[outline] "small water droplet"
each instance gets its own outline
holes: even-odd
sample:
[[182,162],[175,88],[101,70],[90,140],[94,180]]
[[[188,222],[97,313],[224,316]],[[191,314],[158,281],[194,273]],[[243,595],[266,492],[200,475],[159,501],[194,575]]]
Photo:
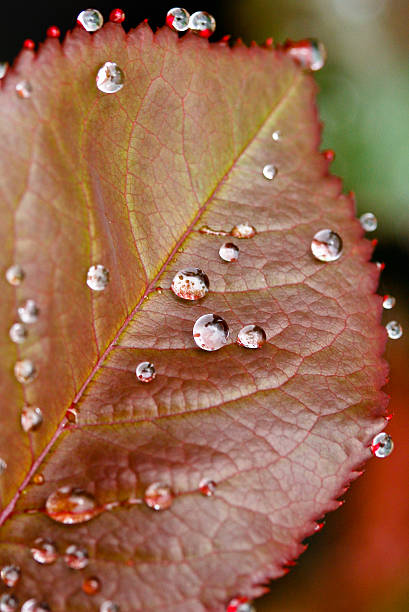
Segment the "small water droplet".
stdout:
[[268,165],[265,165],[262,172],[264,177],[269,180],[273,180],[277,173],[277,167],[271,164],[266,164]]
[[331,163],[335,160],[336,155],[334,150],[330,149],[323,151],[323,155],[326,160]]
[[82,489],[65,486],[58,489],[49,496],[46,502],[46,512],[48,516],[57,522],[65,524],[76,524],[85,522],[100,514],[101,510],[97,505],[94,496]]
[[47,37],[52,38],[59,38],[61,34],[59,27],[54,25],[47,28],[46,33]]
[[30,98],[33,90],[33,89],[29,81],[24,80],[19,82],[16,85],[16,92],[19,97],[25,99]]
[[0,475],[4,473],[7,468],[7,463],[4,459],[0,457]]
[[278,142],[281,138],[281,134],[279,130],[277,130],[272,133],[272,139],[276,142]]
[[227,607],[226,612],[256,612],[254,607],[247,597],[236,597],[230,601]]
[[247,222],[241,223],[233,227],[231,231],[231,235],[237,238],[244,239],[250,239],[256,235],[256,229]]
[[46,602],[39,602],[35,599],[34,598],[26,601],[23,605],[21,609],[21,612],[51,612],[51,609]]
[[54,563],[57,559],[58,556],[56,548],[52,541],[39,537],[41,538],[36,539],[33,546],[31,548],[31,553],[34,560],[38,563],[44,565],[48,565]]
[[147,506],[157,511],[165,510],[171,507],[173,500],[173,494],[169,486],[165,484],[159,482],[155,482],[150,485],[146,488],[144,496],[144,500]]
[[226,344],[229,336],[229,327],[225,320],[216,314],[205,314],[196,321],[193,328],[193,337],[196,344],[205,351],[213,351],[218,350]]
[[79,411],[75,408],[70,407],[72,408],[68,408],[66,412],[65,417],[69,423],[74,423],[75,425],[78,421]]
[[89,595],[93,595],[97,593],[100,589],[101,585],[100,581],[97,577],[93,576],[87,578],[83,580],[82,588],[85,593]]
[[18,600],[14,595],[5,593],[0,598],[0,612],[14,612],[18,607]]
[[95,291],[101,291],[105,289],[108,285],[109,281],[109,272],[102,264],[98,264],[90,267],[87,273],[87,283],[88,287]]
[[112,23],[122,23],[125,19],[125,14],[123,10],[118,8],[112,10],[110,14],[109,19]]
[[11,588],[15,586],[19,580],[21,575],[21,570],[18,566],[12,565],[8,565],[3,567],[2,566],[0,573],[0,577],[3,582],[7,587]]
[[372,232],[376,230],[378,225],[376,216],[372,213],[368,212],[360,216],[360,222],[363,229],[367,232]]
[[208,235],[225,236],[227,236],[231,233],[224,230],[217,230],[213,229],[206,225],[204,225],[200,227],[199,232]]
[[18,314],[21,321],[26,324],[32,324],[37,322],[39,314],[39,309],[35,301],[29,298],[22,306],[18,307]]
[[375,262],[375,264],[378,269],[378,270],[383,271],[385,268],[385,263],[383,262]]
[[186,31],[189,27],[189,23],[190,15],[186,9],[177,7],[169,10],[166,17],[166,23],[169,27],[175,31],[180,32]]
[[198,300],[204,297],[209,292],[209,281],[208,277],[201,269],[195,268],[186,268],[177,272],[173,279],[171,286],[172,291],[179,297],[186,300]]
[[295,41],[287,41],[284,46],[285,52],[294,59],[304,68],[314,71],[320,70],[325,64],[327,55],[325,47],[322,42],[320,42],[314,39],[305,39],[307,40]]
[[224,243],[219,250],[219,254],[222,259],[227,262],[234,262],[238,260],[239,254],[239,248],[233,243]]
[[6,75],[9,65],[7,61],[1,61],[0,64],[0,79],[4,78],[5,74]]
[[24,431],[28,432],[36,430],[40,427],[43,421],[43,417],[41,409],[37,407],[27,405],[22,408],[21,417],[21,425]]
[[28,359],[24,359],[15,363],[14,368],[14,373],[17,381],[23,384],[27,384],[35,379],[37,375],[37,372],[33,362]]
[[77,23],[83,27],[86,31],[90,32],[94,32],[98,30],[102,27],[103,23],[103,17],[101,13],[96,9],[86,9],[79,14],[77,18]]
[[69,546],[64,553],[64,559],[67,565],[72,569],[76,570],[80,570],[86,567],[89,563],[89,556],[87,550],[78,546],[74,544]]
[[374,437],[372,441],[371,448],[372,453],[377,457],[382,458],[389,456],[392,452],[394,447],[393,441],[390,435],[385,432],[381,432]]
[[257,349],[261,347],[266,341],[266,335],[264,330],[260,326],[251,324],[245,326],[239,331],[237,339],[237,344],[246,348]]
[[399,322],[395,321],[391,321],[386,324],[386,330],[388,335],[390,339],[399,339],[403,334],[403,329]]
[[101,66],[97,74],[96,81],[97,87],[101,92],[109,94],[119,92],[117,91],[121,90],[124,84],[124,74],[120,67],[114,62],[107,62],[102,66]]
[[392,295],[388,295],[388,294],[383,297],[383,308],[388,310],[393,308],[394,307],[396,303],[396,299]]
[[214,17],[208,13],[204,11],[199,11],[192,14],[189,20],[189,29],[194,33],[200,36],[205,38],[209,38],[214,32],[216,28],[216,23]]
[[44,476],[42,473],[38,473],[34,475],[32,481],[35,485],[40,485],[44,484],[45,480]]
[[329,229],[323,229],[316,233],[313,238],[311,245],[311,250],[315,258],[324,262],[329,262],[337,260],[341,255],[343,251],[343,245],[341,237],[336,233]]
[[11,285],[15,286],[19,286],[25,278],[25,274],[23,268],[18,264],[14,264],[8,268],[5,275],[7,280]]
[[100,612],[119,612],[120,609],[118,605],[111,601],[107,600],[103,602],[102,603],[100,607]]
[[211,496],[213,495],[215,491],[217,486],[215,482],[215,481],[205,478],[200,481],[199,485],[199,489],[201,493],[205,496]]
[[136,368],[136,375],[139,381],[146,383],[148,383],[155,379],[156,373],[154,365],[149,362],[145,361],[138,364]]
[[34,50],[35,48],[35,42],[31,39],[25,39],[23,44],[23,48],[29,50]]
[[11,340],[15,343],[21,344],[24,343],[27,337],[27,330],[24,324],[22,323],[16,323],[11,326],[11,327],[9,331],[9,335]]

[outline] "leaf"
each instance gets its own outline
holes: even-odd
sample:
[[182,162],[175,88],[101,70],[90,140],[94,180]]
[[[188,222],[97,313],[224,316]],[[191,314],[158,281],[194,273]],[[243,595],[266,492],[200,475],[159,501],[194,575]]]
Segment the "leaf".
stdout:
[[[118,26],[108,24],[93,36],[76,29],[62,44],[47,40],[37,57],[25,50],[6,79],[1,96],[1,241],[5,268],[16,260],[27,273],[20,287],[2,286],[3,339],[21,301],[35,298],[42,312],[23,346],[2,342],[2,433],[0,453],[9,466],[1,477],[3,503],[0,562],[20,565],[23,576],[15,592],[21,601],[31,596],[48,602],[53,610],[91,610],[105,598],[115,600],[123,610],[220,611],[235,594],[256,597],[265,591],[265,583],[284,574],[288,563],[303,551],[302,539],[317,529],[316,519],[339,506],[338,498],[369,454],[369,441],[382,427],[386,398],[379,390],[385,379],[380,298],[374,295],[379,271],[369,262],[372,245],[363,239],[351,199],[341,194],[341,181],[328,175],[328,163],[318,151],[319,138],[314,83],[283,51],[237,45],[234,49],[186,35],[181,39],[165,28],[154,35],[144,23],[126,36]],[[64,485],[83,488],[97,499],[100,515],[86,523],[68,526],[53,522],[43,511],[48,496]],[[230,344],[214,354],[199,350],[192,341],[192,325],[201,314],[216,312],[231,326]],[[205,269],[211,282],[209,295],[197,304],[180,301],[169,289],[174,273],[191,265]],[[235,241],[240,248],[239,262],[226,265],[217,254],[223,238],[199,232],[202,226],[226,230],[247,221],[257,229],[256,237]],[[309,246],[316,231],[328,227],[342,235],[345,252],[338,261],[326,264],[313,259]],[[97,70],[106,61],[116,61],[127,79],[121,92],[105,96],[94,87]],[[176,496],[170,509],[158,513],[141,503],[146,487],[157,481],[170,485]],[[249,322],[263,326],[268,342],[259,350],[244,349],[233,342],[240,328]],[[53,540],[61,556],[53,566],[39,566],[28,551],[38,536]],[[25,402],[41,407],[45,421],[37,431],[23,435],[18,414]],[[66,546],[73,543],[87,547],[91,564],[82,572],[70,570],[62,559]],[[102,263],[111,273],[106,291],[92,292],[85,283],[88,267]],[[33,359],[39,376],[28,385],[18,384],[12,374],[16,358]],[[134,369],[141,360],[154,363],[157,376],[149,385],[138,382]],[[101,593],[92,598],[80,591],[83,577],[93,575],[101,580]],[[15,99],[15,85],[24,77],[34,86],[31,99]],[[198,492],[201,479],[210,477],[218,486],[209,498]],[[279,168],[274,181],[265,180],[261,171],[267,162]],[[65,419],[67,409],[77,413],[76,424]],[[38,487],[31,477],[42,473],[45,483]],[[278,143],[270,137],[275,129],[283,135]]]

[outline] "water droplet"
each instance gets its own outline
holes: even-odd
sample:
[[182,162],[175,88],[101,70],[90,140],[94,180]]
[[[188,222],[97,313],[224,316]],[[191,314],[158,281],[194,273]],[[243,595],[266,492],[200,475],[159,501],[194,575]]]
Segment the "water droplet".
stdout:
[[18,600],[14,595],[5,593],[0,598],[0,612],[14,612],[18,607]]
[[4,77],[6,74],[9,66],[8,62],[4,61],[3,61],[1,62],[0,63],[0,79],[4,78]]
[[272,133],[272,139],[276,142],[278,142],[281,138],[281,134],[279,130],[277,130]]
[[74,544],[69,546],[66,550],[64,555],[64,559],[67,565],[72,569],[76,570],[80,570],[86,567],[89,563],[89,558],[87,550],[78,546]]
[[169,10],[166,17],[166,23],[169,27],[175,31],[180,32],[186,31],[189,27],[189,23],[190,15],[186,9],[177,7]]
[[46,33],[47,37],[54,38],[59,38],[61,34],[60,29],[56,26],[54,25],[47,28]]
[[24,324],[22,323],[16,323],[11,326],[11,327],[9,331],[9,335],[11,340],[15,343],[21,344],[22,343],[26,340],[27,336],[27,330]]
[[195,268],[187,268],[177,272],[173,279],[171,286],[172,291],[179,297],[186,300],[197,300],[202,298],[209,292],[209,281],[208,277],[201,269]]
[[77,23],[83,27],[86,31],[90,32],[94,32],[98,30],[102,27],[103,23],[103,17],[101,13],[96,9],[88,9],[83,11],[78,15],[77,19]]
[[322,42],[320,42],[314,39],[307,39],[295,42],[293,41],[287,41],[284,46],[285,52],[294,59],[304,68],[314,71],[320,70],[324,66],[327,55],[325,47]]
[[78,422],[79,411],[75,408],[69,407],[66,412],[65,417],[69,423],[74,423],[74,424]]
[[7,463],[4,459],[0,457],[0,475],[4,473],[7,468]]
[[19,97],[25,99],[29,98],[31,95],[33,90],[31,85],[29,81],[23,80],[16,84],[16,92]]
[[378,269],[378,270],[383,271],[385,268],[385,263],[383,262],[375,262],[375,264]]
[[237,339],[237,344],[246,348],[255,349],[260,348],[266,341],[266,335],[264,330],[260,326],[251,324],[245,326],[239,331]]
[[26,384],[34,380],[37,375],[37,372],[33,362],[27,359],[15,362],[14,371],[17,381],[23,384]]
[[146,383],[151,382],[156,377],[156,373],[154,365],[149,362],[145,361],[138,364],[136,368],[136,375],[139,381]]
[[21,570],[18,566],[12,565],[8,565],[1,568],[0,575],[1,579],[6,586],[11,588],[15,586],[19,580],[21,575]]
[[323,151],[323,155],[326,160],[331,163],[335,160],[336,154],[335,156],[335,151],[331,149],[329,149]]
[[23,268],[18,264],[14,264],[8,268],[5,275],[7,280],[11,285],[15,286],[19,286],[25,278],[25,274]]
[[377,228],[377,220],[376,216],[372,213],[368,212],[360,216],[360,222],[363,229],[367,232],[371,232],[376,230]]
[[394,446],[393,440],[390,435],[385,432],[381,432],[374,437],[372,441],[371,447],[371,451],[376,457],[383,458],[388,456],[392,453]]
[[104,290],[107,286],[109,282],[109,272],[102,264],[98,264],[90,267],[87,274],[87,284],[92,290],[96,291],[100,291]]
[[45,480],[44,476],[42,473],[38,473],[33,476],[32,481],[35,485],[40,485],[44,484]]
[[29,298],[22,306],[18,307],[18,314],[20,319],[23,323],[30,324],[35,323],[38,319],[39,313],[39,309],[35,301]]
[[277,169],[274,165],[270,164],[266,164],[268,165],[265,165],[262,172],[264,177],[269,180],[270,180],[274,179],[277,173]]
[[208,13],[204,11],[199,11],[192,14],[189,20],[189,29],[194,33],[200,36],[205,38],[209,38],[214,32],[216,27],[216,23],[214,17]]
[[230,601],[227,607],[226,612],[256,612],[254,607],[247,597],[236,597]]
[[24,431],[28,432],[36,430],[39,428],[43,421],[43,417],[41,409],[39,407],[29,406],[27,405],[22,408],[21,417],[21,425]]
[[48,516],[57,522],[65,524],[75,524],[85,522],[100,514],[101,510],[97,505],[94,496],[82,489],[65,486],[58,489],[49,496],[46,502],[46,511]]
[[398,339],[403,335],[403,331],[402,327],[399,322],[395,321],[391,321],[386,324],[386,330],[388,335],[390,339]]
[[26,39],[23,44],[23,48],[29,50],[34,50],[35,48],[35,44],[33,40],[31,39]]
[[396,302],[396,298],[388,294],[383,297],[383,308],[388,310],[393,308],[395,306]]
[[112,10],[110,14],[109,19],[112,23],[122,23],[125,19],[125,14],[123,10],[118,8]]
[[224,243],[219,250],[219,254],[222,259],[227,262],[234,262],[238,260],[239,254],[239,248],[233,243]]
[[205,478],[200,481],[199,485],[199,489],[201,493],[205,496],[211,496],[213,495],[215,491],[217,486],[215,482],[215,481]]
[[119,612],[120,609],[118,605],[112,601],[106,600],[101,604],[100,608],[100,612]]
[[39,538],[35,540],[34,544],[31,548],[31,553],[34,560],[38,563],[43,565],[47,565],[51,564],[55,562],[58,556],[56,547],[51,541],[43,538]]
[[313,238],[311,245],[311,250],[315,258],[324,262],[329,262],[337,260],[341,255],[343,251],[343,245],[341,237],[336,233],[329,229],[323,229],[316,233]]
[[257,234],[255,228],[246,222],[247,223],[240,223],[233,227],[231,231],[231,235],[237,238],[244,239],[248,239],[253,237]]
[[124,74],[120,67],[116,63],[112,62],[107,62],[102,66],[101,66],[97,74],[96,81],[97,86],[100,91],[108,94],[117,92],[122,89],[124,82]]
[[93,595],[99,591],[101,586],[100,580],[97,577],[93,576],[87,578],[83,580],[82,588],[85,593],[89,595]]
[[159,482],[155,482],[148,486],[146,490],[145,489],[144,500],[147,506],[157,511],[165,510],[171,507],[173,500],[173,494],[169,486],[165,484]]
[[213,351],[218,350],[226,344],[229,336],[229,327],[225,320],[216,314],[205,314],[196,321],[193,328],[193,337],[196,344],[205,351]]
[[23,605],[21,609],[21,612],[51,612],[51,610],[47,603],[43,602],[39,602],[35,599],[31,599],[26,601]]
[[227,236],[231,233],[223,230],[217,230],[213,229],[206,225],[203,225],[199,230],[199,232],[205,234],[210,235],[223,236]]

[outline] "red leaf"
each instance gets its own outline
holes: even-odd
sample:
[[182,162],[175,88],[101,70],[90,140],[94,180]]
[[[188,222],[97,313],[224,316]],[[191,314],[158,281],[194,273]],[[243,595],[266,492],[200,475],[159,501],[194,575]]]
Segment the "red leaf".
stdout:
[[[233,49],[188,35],[180,39],[167,28],[154,35],[146,24],[126,35],[116,24],[109,24],[92,36],[78,29],[60,46],[58,40],[47,40],[37,57],[25,50],[5,80],[1,98],[1,240],[4,266],[19,262],[27,275],[17,288],[3,284],[1,315],[4,339],[22,301],[33,298],[41,308],[38,322],[30,326],[28,340],[20,346],[3,341],[0,356],[3,364],[0,455],[9,466],[1,477],[3,503],[0,562],[20,565],[23,573],[15,594],[48,601],[53,610],[87,610],[108,597],[126,610],[219,611],[236,595],[254,597],[264,592],[266,581],[284,574],[289,563],[303,551],[302,539],[316,530],[316,519],[339,505],[336,499],[355,476],[357,467],[370,456],[369,443],[383,425],[385,365],[381,359],[385,334],[379,323],[381,299],[374,295],[379,271],[368,261],[372,248],[355,217],[352,199],[342,195],[340,181],[328,175],[328,161],[320,154],[314,83],[283,51],[238,45]],[[65,525],[54,522],[43,512],[48,496],[66,484],[95,496],[97,516],[85,524]],[[192,327],[198,316],[215,312],[227,321],[232,335],[227,346],[216,352],[201,351],[192,340]],[[184,302],[171,293],[170,284],[178,269],[195,266],[204,270],[210,279],[210,291],[202,301]],[[345,249],[340,259],[327,264],[314,259],[309,248],[314,234],[327,227],[341,235]],[[240,249],[239,261],[228,264],[218,256],[223,237],[199,231],[204,225],[228,233],[240,223],[250,223],[258,232],[250,239],[230,238]],[[96,72],[107,61],[115,61],[125,73],[125,87],[113,95],[102,94],[95,86]],[[157,513],[143,503],[146,488],[155,481],[170,486],[175,498],[169,509]],[[41,567],[30,558],[29,549],[38,536],[54,541],[60,556],[54,565]],[[268,341],[256,351],[235,344],[239,329],[249,323],[263,327]],[[74,572],[64,564],[62,554],[71,543],[87,547],[90,563],[86,570]],[[18,414],[25,402],[42,409],[44,423],[29,435],[21,431]],[[89,265],[102,264],[109,270],[110,281],[105,291],[91,291],[85,282]],[[22,386],[13,377],[13,364],[18,359],[33,359],[39,374],[33,382]],[[157,378],[145,385],[135,377],[135,366],[144,360],[154,364]],[[92,599],[80,588],[85,577],[98,576],[101,592]],[[24,78],[34,88],[29,99],[16,99],[15,86]],[[279,170],[272,180],[265,179],[261,169],[271,163]],[[205,478],[217,483],[213,495],[200,493]]]

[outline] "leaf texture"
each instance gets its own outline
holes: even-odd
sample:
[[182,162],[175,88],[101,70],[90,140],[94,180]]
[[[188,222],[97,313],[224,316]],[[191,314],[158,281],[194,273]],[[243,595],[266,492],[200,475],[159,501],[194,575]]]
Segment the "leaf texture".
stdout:
[[[354,215],[354,201],[341,194],[341,182],[328,174],[328,163],[319,152],[320,128],[316,114],[314,81],[278,49],[212,44],[189,35],[180,39],[167,28],[154,34],[145,23],[127,35],[119,27],[110,23],[93,36],[76,29],[62,44],[49,39],[36,56],[25,50],[5,80],[1,94],[0,146],[1,182],[1,244],[4,269],[14,262],[22,264],[27,277],[17,289],[2,281],[1,406],[0,454],[9,465],[0,478],[2,500],[0,562],[19,564],[23,576],[15,592],[21,601],[31,596],[48,602],[53,610],[94,610],[105,598],[118,602],[122,611],[220,612],[237,593],[254,598],[264,592],[267,581],[285,574],[287,564],[304,550],[301,540],[315,531],[317,518],[339,506],[338,499],[368,456],[371,437],[383,428],[386,400],[380,389],[385,380],[384,332],[380,324],[380,298],[374,295],[379,272],[369,261],[372,249]],[[56,524],[43,512],[48,495],[64,484],[82,488],[95,495],[102,512],[90,522],[74,526]],[[214,354],[201,351],[193,342],[192,327],[199,315],[215,312],[230,325],[230,344]],[[201,302],[185,303],[170,292],[171,279],[180,268],[201,267],[210,278],[210,292]],[[235,224],[249,222],[258,232],[251,240],[233,240],[240,248],[239,262],[226,265],[217,253],[224,238],[199,232],[203,226],[230,231]],[[327,264],[314,260],[309,247],[314,233],[328,227],[342,235],[345,253],[338,261]],[[7,335],[20,303],[29,298],[37,300],[41,314],[24,345],[12,345]],[[116,61],[126,74],[123,90],[106,96],[95,87],[96,70],[106,61]],[[171,509],[158,513],[141,503],[146,487],[154,481],[166,482],[176,494]],[[54,541],[61,556],[54,565],[41,567],[31,559],[30,546],[39,535]],[[250,322],[263,326],[268,342],[259,350],[247,350],[234,343],[239,329]],[[65,565],[62,554],[70,543],[86,545],[91,559],[87,569],[76,573]],[[18,414],[25,403],[41,407],[45,420],[37,432],[22,433]],[[86,284],[87,269],[94,263],[108,267],[111,279],[106,291],[92,292]],[[39,376],[26,386],[13,378],[13,365],[18,358],[33,359]],[[143,360],[155,363],[157,378],[146,386],[137,380],[134,367]],[[99,576],[102,591],[92,598],[80,589],[85,574]],[[24,77],[34,87],[30,99],[16,99],[15,86]],[[214,495],[206,498],[198,490],[202,477],[218,483]],[[261,170],[269,162],[279,169],[274,181],[265,180]],[[68,408],[78,413],[76,424],[64,418]],[[32,483],[35,472],[45,476],[41,486]],[[280,130],[281,140],[273,141],[272,131]]]

